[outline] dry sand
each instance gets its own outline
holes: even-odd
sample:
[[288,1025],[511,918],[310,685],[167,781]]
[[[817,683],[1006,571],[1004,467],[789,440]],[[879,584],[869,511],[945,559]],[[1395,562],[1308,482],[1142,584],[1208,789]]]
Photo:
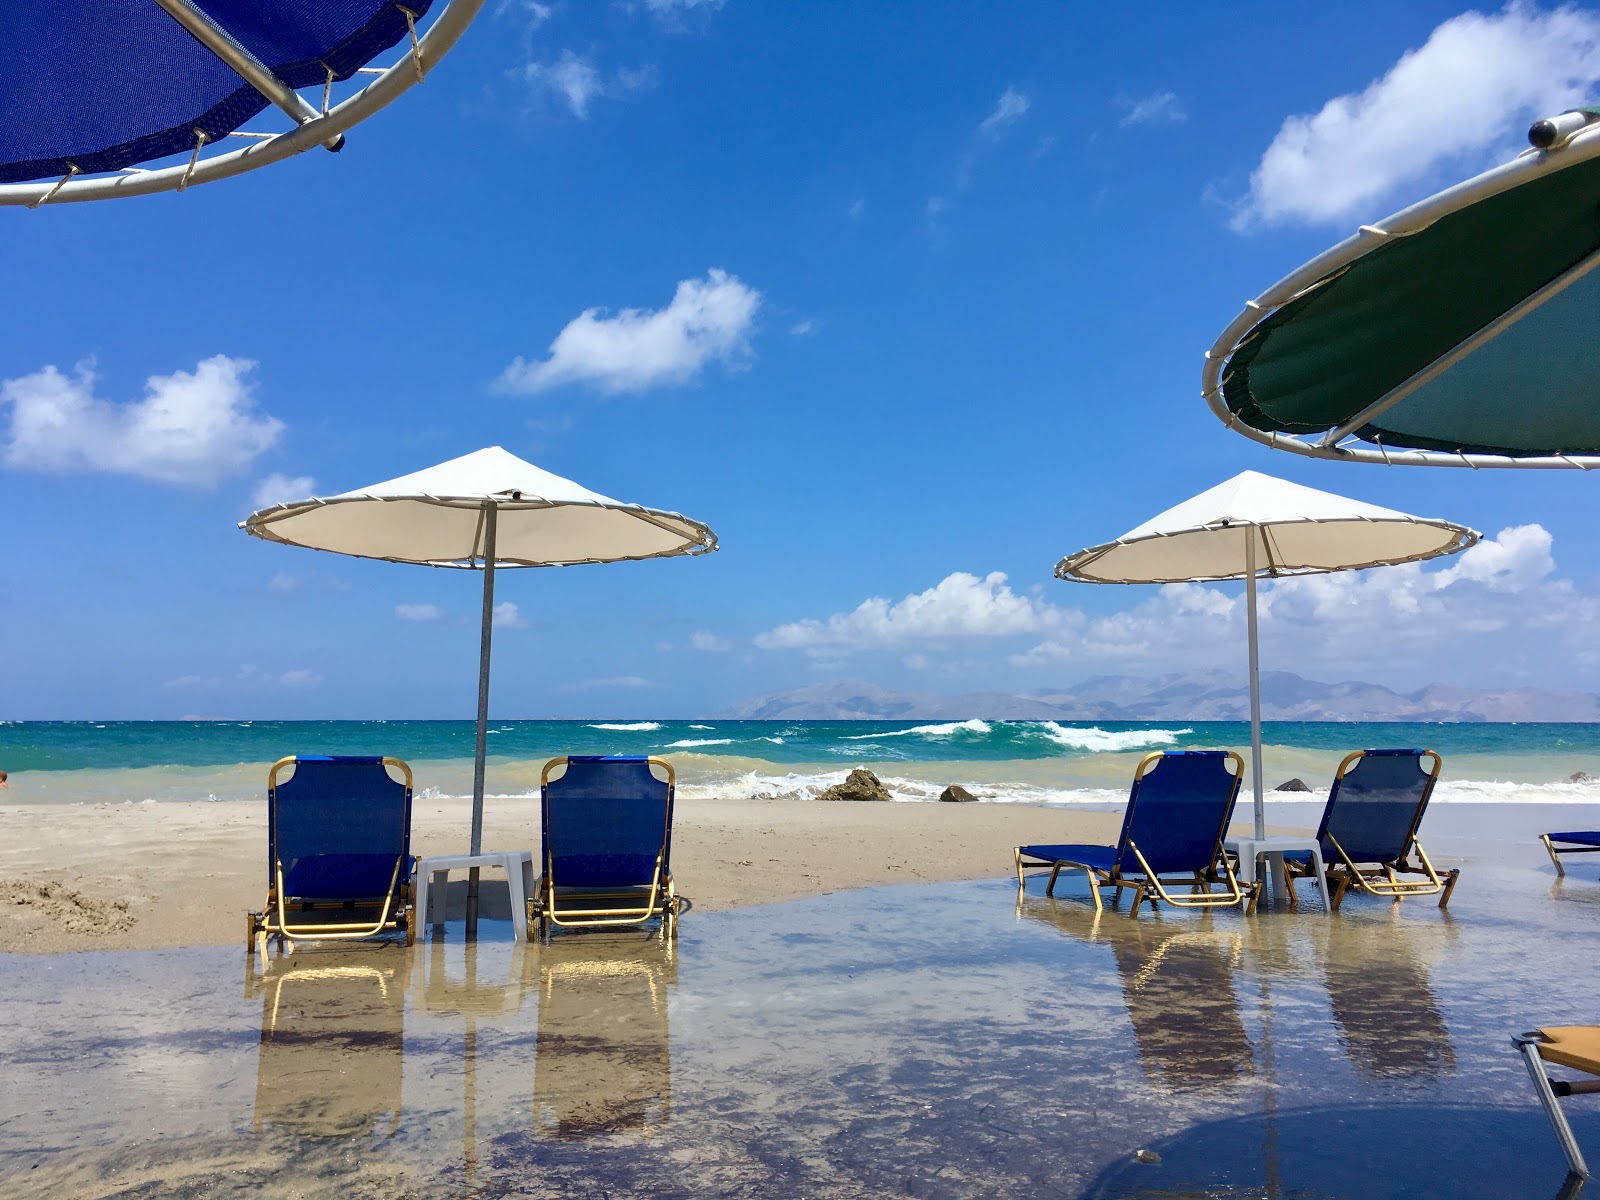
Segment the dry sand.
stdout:
[[[265,897],[265,804],[177,802],[153,804],[0,806],[0,952],[49,953],[91,949],[138,949],[244,943],[245,911],[261,907]],[[1012,846],[1027,842],[1111,842],[1121,814],[979,804],[698,799],[678,801],[672,860],[679,890],[703,911],[774,902],[881,884],[1005,877],[1012,872]],[[414,812],[413,852],[421,856],[464,852],[471,804],[467,800],[418,800]],[[492,802],[485,816],[484,847],[502,850],[537,846],[535,801]]]

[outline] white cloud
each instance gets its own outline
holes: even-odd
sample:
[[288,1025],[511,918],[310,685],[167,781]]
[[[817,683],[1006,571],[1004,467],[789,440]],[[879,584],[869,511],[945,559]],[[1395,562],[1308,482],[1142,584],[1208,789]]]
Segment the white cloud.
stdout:
[[865,208],[865,202],[864,197],[857,195],[852,198],[847,208],[847,215],[853,219],[858,219],[864,214]]
[[1013,594],[1003,573],[993,572],[982,578],[959,571],[948,576],[936,586],[894,602],[880,597],[869,598],[851,612],[834,614],[823,621],[811,619],[787,624],[756,636],[755,644],[764,649],[799,649],[831,657],[857,650],[877,650],[958,639],[989,638],[1042,632],[1060,627],[1064,614],[1049,603]]
[[527,627],[527,621],[520,613],[518,605],[511,601],[503,601],[494,605],[492,617],[492,625],[494,629],[503,629],[508,630],[523,629]]
[[694,10],[715,11],[723,7],[725,0],[645,0],[645,7],[651,12],[657,14],[671,14]]
[[1506,528],[1496,538],[1484,540],[1456,557],[1452,566],[1436,574],[1436,587],[1445,587],[1459,580],[1475,581],[1496,592],[1520,592],[1536,584],[1554,571],[1555,566],[1551,551],[1553,538],[1537,524]]
[[563,97],[573,114],[582,120],[588,117],[590,100],[604,93],[599,71],[590,60],[566,48],[555,63],[528,63],[523,69],[524,78],[529,83],[543,86]]
[[565,49],[553,63],[529,62],[519,70],[523,80],[532,87],[552,93],[562,99],[575,117],[588,119],[592,100],[600,98],[613,98],[652,87],[656,79],[655,70],[649,66],[634,69],[622,68],[607,78],[590,57]]
[[69,378],[53,366],[0,384],[0,405],[10,406],[9,431],[0,453],[6,465],[15,469],[54,472],[98,471],[123,474],[165,483],[210,486],[242,470],[277,441],[284,427],[277,419],[255,413],[246,377],[254,363],[220,355],[201,361],[194,371],[147,378],[145,399],[119,404],[95,396],[97,377],[91,364],[80,365]]
[[979,131],[986,135],[995,136],[1018,121],[1030,110],[1030,99],[1013,87],[1007,87],[1000,97],[994,110],[979,123]]
[[288,688],[303,689],[316,687],[320,685],[322,681],[320,675],[308,669],[294,669],[285,672],[279,676],[277,681],[280,686]]
[[811,318],[805,318],[790,326],[789,333],[794,336],[806,336],[821,330],[822,321]]
[[1144,124],[1153,125],[1183,123],[1187,121],[1187,113],[1177,95],[1169,90],[1138,98],[1123,98],[1116,102],[1125,112],[1118,123],[1122,128]]
[[441,619],[445,614],[443,609],[436,605],[423,603],[403,603],[395,606],[395,614],[400,619],[412,622],[428,622]]
[[[1263,668],[1336,678],[1360,678],[1413,690],[1437,679],[1534,682],[1550,686],[1592,685],[1600,675],[1600,591],[1587,592],[1557,574],[1550,534],[1538,524],[1506,528],[1462,554],[1430,564],[1411,564],[1263,582],[1258,593]],[[1235,675],[1243,669],[1246,650],[1245,600],[1242,585],[1181,584],[1146,588],[1092,588],[1059,584],[1048,589],[1063,604],[1013,592],[999,572],[982,577],[960,573],[898,601],[871,598],[851,611],[783,625],[755,637],[755,645],[767,651],[798,650],[822,667],[842,667],[851,656],[883,654],[916,671],[960,669],[965,678],[992,669],[998,686],[1006,669],[1057,682],[1063,673],[1124,672],[1135,674],[1215,669]],[[1121,607],[1092,614],[1072,605],[1108,601]]]
[[272,577],[267,586],[268,590],[275,594],[288,594],[298,589],[298,580],[291,574],[284,572],[279,572]]
[[1378,203],[1392,200],[1400,188],[1419,184],[1447,166],[1459,172],[1484,167],[1529,121],[1573,107],[1593,95],[1600,76],[1600,15],[1569,5],[1548,12],[1528,3],[1512,3],[1496,15],[1470,11],[1439,24],[1422,47],[1405,53],[1388,72],[1360,92],[1337,96],[1316,113],[1287,118],[1252,174],[1249,194],[1235,211],[1232,226],[1239,231],[1258,224],[1337,223],[1378,217]]
[[729,640],[708,631],[696,631],[691,635],[690,644],[694,649],[709,652],[721,652],[731,649],[732,644]]
[[705,278],[680,281],[670,305],[660,310],[624,309],[609,317],[599,308],[588,309],[567,325],[551,343],[547,360],[530,363],[518,356],[495,383],[496,390],[526,395],[568,383],[588,382],[606,393],[640,391],[653,386],[688,382],[714,359],[736,367],[751,353],[749,340],[762,295],[725,271],[713,267]]
[[[1278,580],[1260,586],[1259,616],[1264,666],[1341,672],[1347,677],[1383,677],[1420,686],[1438,675],[1460,676],[1463,664],[1541,657],[1557,670],[1600,636],[1600,598],[1582,595],[1569,580],[1552,579],[1551,535],[1538,524],[1508,528],[1448,561],[1448,566],[1413,564]],[[1091,667],[1238,668],[1245,645],[1245,602],[1241,589],[1182,583],[1151,590],[1149,597],[1120,612],[1088,620],[1070,637],[1049,637],[1010,659],[1014,666],[1028,666],[1069,661]]]
[[302,500],[314,495],[315,480],[308,476],[290,477],[276,472],[263,478],[256,486],[252,501],[254,508],[258,511],[275,505]]

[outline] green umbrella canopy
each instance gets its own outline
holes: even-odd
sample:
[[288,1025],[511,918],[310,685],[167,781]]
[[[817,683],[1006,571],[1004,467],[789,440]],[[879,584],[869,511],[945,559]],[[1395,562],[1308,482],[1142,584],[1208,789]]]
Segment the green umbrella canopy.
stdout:
[[1207,355],[1202,388],[1212,410],[1234,430],[1275,447],[1319,457],[1461,466],[1600,466],[1600,342],[1592,336],[1600,303],[1600,168],[1600,108],[1540,122],[1529,134],[1535,146],[1510,163],[1446,190],[1359,232],[1302,267],[1246,306]]

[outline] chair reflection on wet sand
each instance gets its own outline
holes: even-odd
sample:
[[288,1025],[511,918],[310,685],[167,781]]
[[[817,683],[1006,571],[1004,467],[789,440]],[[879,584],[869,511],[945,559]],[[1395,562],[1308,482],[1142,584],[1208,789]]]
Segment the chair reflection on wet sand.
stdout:
[[1393,919],[1368,922],[1343,921],[1335,928],[1314,931],[1323,943],[1321,956],[1331,1007],[1348,1060],[1359,1074],[1372,1079],[1439,1077],[1454,1073],[1456,1062],[1451,1036],[1431,985],[1427,946],[1428,939],[1451,937],[1451,929],[1429,923],[1426,927],[1408,928],[1395,912]]
[[1254,1073],[1254,1055],[1240,1014],[1233,979],[1242,952],[1242,934],[1211,929],[1208,922],[1176,928],[1148,922],[1103,921],[1100,913],[1073,903],[1059,903],[1053,898],[1024,897],[1018,906],[1020,915],[1048,923],[1066,935],[1088,942],[1109,942],[1121,980],[1124,998],[1147,1074],[1179,1087],[1210,1086]]
[[636,933],[583,933],[555,940],[538,950],[539,1003],[533,1101],[536,1131],[566,1140],[621,1133],[650,1133],[665,1125],[670,1115],[669,996],[677,981],[672,942]]
[[293,955],[267,962],[263,974],[247,976],[247,997],[259,992],[263,1000],[254,1112],[254,1128],[283,1130],[300,1137],[392,1136],[400,1126],[406,972],[405,951],[398,949],[358,951],[303,949]]

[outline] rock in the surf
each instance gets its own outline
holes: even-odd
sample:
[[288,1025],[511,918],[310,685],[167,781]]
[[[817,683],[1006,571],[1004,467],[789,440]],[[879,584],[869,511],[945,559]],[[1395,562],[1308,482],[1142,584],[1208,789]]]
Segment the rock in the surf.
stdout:
[[827,801],[887,801],[891,799],[888,789],[871,771],[864,768],[858,768],[851,771],[843,783],[829,787],[818,794],[817,799]]
[[1593,782],[1592,777],[1587,773],[1583,771],[1578,771],[1567,777],[1567,782],[1578,784],[1587,784]]
[[1288,780],[1277,786],[1274,790],[1280,792],[1308,792],[1312,790],[1304,781],[1297,777]]
[[957,803],[974,802],[977,798],[964,788],[959,785],[948,785],[939,796],[939,801]]

